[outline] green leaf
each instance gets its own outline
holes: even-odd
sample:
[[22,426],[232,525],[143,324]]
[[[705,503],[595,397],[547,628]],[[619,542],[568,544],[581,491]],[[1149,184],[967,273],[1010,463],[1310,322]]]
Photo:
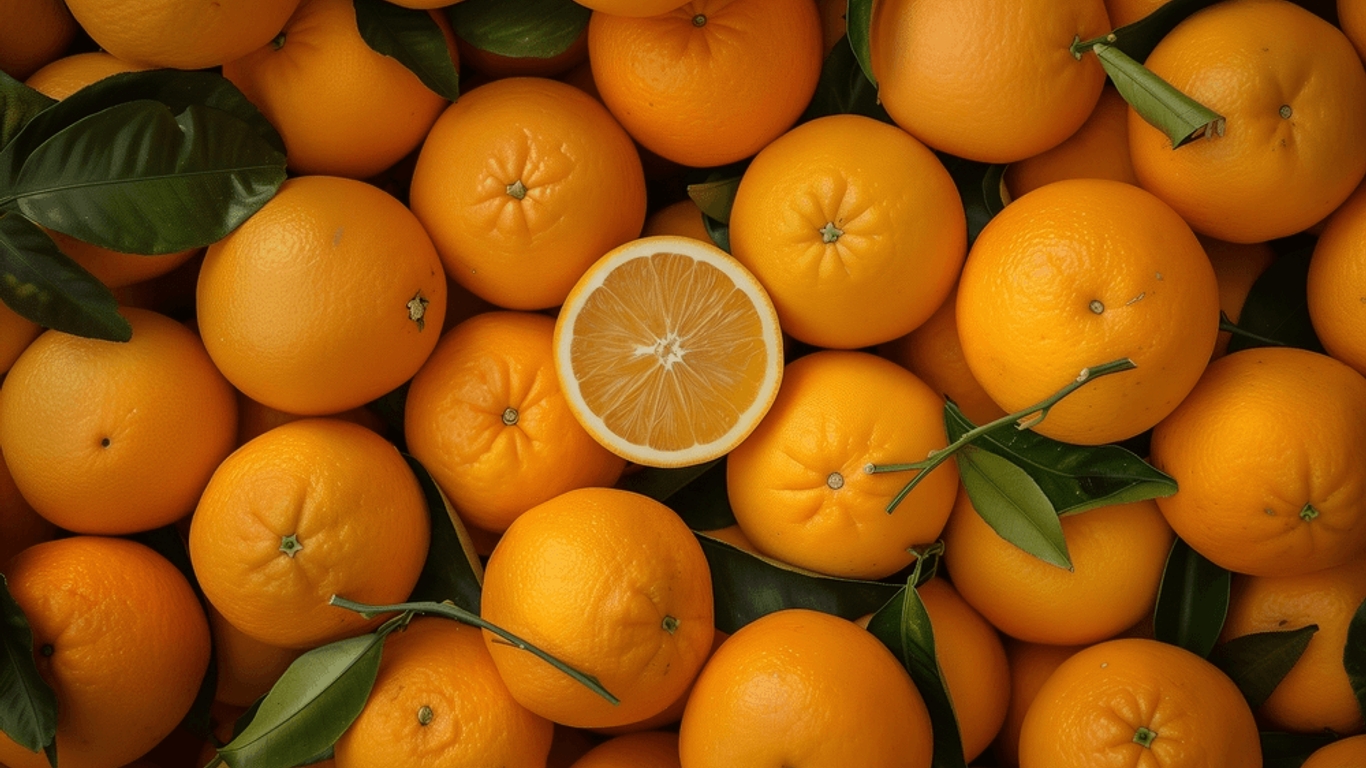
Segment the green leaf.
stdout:
[[1238,637],[1216,646],[1210,655],[1210,660],[1233,680],[1254,709],[1261,705],[1300,658],[1318,628],[1315,623],[1295,630],[1255,633]]
[[823,116],[837,114],[857,114],[889,123],[893,122],[888,114],[878,101],[876,88],[862,70],[852,48],[845,40],[840,40],[826,58],[822,68],[816,91],[801,120],[806,121]]
[[935,153],[953,178],[963,204],[968,228],[968,243],[970,247],[987,223],[1006,206],[1003,194],[1003,176],[1007,165],[988,164],[956,157],[940,152]]
[[742,176],[736,175],[709,179],[705,182],[690,184],[686,187],[688,196],[695,202],[705,215],[720,223],[728,225],[730,213]]
[[570,0],[464,0],[445,9],[456,36],[476,48],[503,56],[519,58],[550,58],[565,52],[583,32],[591,15],[591,10]]
[[[1316,335],[1309,316],[1307,297],[1307,276],[1315,239],[1307,237],[1277,241],[1278,250],[1283,251],[1253,284],[1244,302],[1237,327],[1257,336],[1274,340],[1286,345],[1323,353],[1324,349]],[[1256,339],[1234,331],[1228,347],[1229,352],[1267,345]]]
[[1177,537],[1170,551],[1164,568],[1154,611],[1154,635],[1157,640],[1182,647],[1202,657],[1209,657],[1222,631],[1229,607],[1232,575],[1230,571],[1214,564]]
[[668,505],[694,530],[705,531],[723,528],[736,523],[729,503],[726,485],[726,464],[723,458],[693,466],[677,468],[643,468],[624,476],[618,484],[619,488],[642,494]]
[[870,40],[874,0],[848,0],[846,11],[846,20],[847,40],[861,69],[868,81],[876,87],[876,79],[872,70],[870,51]]
[[755,619],[778,610],[795,607],[809,608],[853,620],[877,610],[897,593],[901,586],[895,584],[830,577],[803,570],[738,548],[702,533],[695,533],[709,562],[713,585],[716,628],[732,633]]
[[6,146],[28,122],[41,112],[57,102],[17,80],[0,69],[0,148]]
[[1007,459],[970,444],[965,446],[955,455],[962,481],[975,510],[996,533],[1015,546],[1053,565],[1071,571],[1072,567],[1059,518],[1050,501],[1028,473]]
[[55,693],[41,675],[36,664],[33,632],[22,609],[10,594],[5,576],[0,573],[0,729],[22,747],[34,752],[51,748],[48,761],[55,767],[55,744],[57,721],[57,703]]
[[292,768],[329,748],[362,711],[377,676],[384,638],[382,633],[370,633],[339,641],[308,651],[293,662],[264,698],[249,725],[229,743],[218,750],[218,754],[231,768]]
[[874,614],[867,628],[890,649],[907,670],[925,702],[930,713],[934,748],[932,765],[936,768],[962,768],[966,763],[956,716],[948,690],[938,663],[933,631],[929,616],[916,589],[903,585],[891,599]]
[[727,253],[731,252],[729,229],[728,224],[716,220],[711,217],[704,214],[703,219],[704,228],[712,241],[716,246]]
[[1300,768],[1308,757],[1316,750],[1337,740],[1337,736],[1330,733],[1308,733],[1263,732],[1259,734],[1263,755],[1262,768]]
[[458,72],[440,27],[426,10],[406,8],[385,0],[353,0],[360,35],[373,50],[397,60],[416,75],[429,89],[450,101],[457,100],[459,93]]
[[117,311],[117,300],[104,284],[61,252],[48,234],[27,219],[11,213],[0,213],[0,299],[18,314],[42,326],[77,335],[115,341],[128,341],[131,337],[131,327]]
[[1343,656],[1343,665],[1362,713],[1366,717],[1366,600],[1358,606],[1349,625]]
[[1099,58],[1103,68],[1122,96],[1143,119],[1166,134],[1174,150],[1198,138],[1215,140],[1225,132],[1225,118],[1181,92],[1117,47],[1103,42],[1097,42],[1089,47]]
[[409,600],[437,602],[449,600],[458,606],[476,614],[480,611],[483,569],[463,524],[445,496],[427,471],[418,460],[405,454],[405,458],[414,472],[422,488],[427,504],[431,526],[431,541],[422,572]]
[[632,491],[665,504],[675,494],[681,491],[724,462],[723,457],[700,464],[676,468],[642,467],[638,470],[625,474],[617,485],[619,489]]
[[1193,13],[1205,7],[1212,5],[1220,0],[1167,0],[1147,16],[1140,20],[1114,30],[1114,40],[1112,45],[1136,60],[1141,61],[1145,60],[1159,41],[1178,24]]

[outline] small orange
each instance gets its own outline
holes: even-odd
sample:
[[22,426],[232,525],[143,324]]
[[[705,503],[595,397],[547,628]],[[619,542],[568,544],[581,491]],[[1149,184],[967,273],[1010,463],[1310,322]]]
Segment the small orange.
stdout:
[[207,613],[212,634],[216,675],[215,701],[238,707],[248,707],[267,693],[286,670],[305,651],[295,648],[285,648],[261,642],[239,630],[225,619],[219,611],[210,605]]
[[671,235],[690,237],[707,242],[713,242],[704,224],[704,215],[693,199],[685,198],[662,208],[649,215],[646,220],[642,232],[642,236]]
[[102,49],[123,60],[152,67],[199,69],[220,65],[233,60],[267,43],[280,32],[300,0],[228,0],[206,4],[195,0],[141,0],[111,3],[100,0],[68,0],[67,5],[78,23]]
[[[238,391],[237,398],[239,415],[236,442],[238,446],[275,427],[307,417],[278,410],[257,402]],[[362,406],[330,415],[331,417],[356,423],[382,435],[385,433],[385,423],[374,411]]]
[[[1213,266],[1219,290],[1219,303],[1221,312],[1235,324],[1239,321],[1244,303],[1254,283],[1275,259],[1276,253],[1269,243],[1240,244],[1227,242],[1204,236],[1198,236]],[[1213,357],[1219,357],[1225,354],[1232,337],[1231,332],[1221,331],[1217,338]]]
[[1043,152],[1011,163],[1004,173],[1004,181],[1012,198],[1017,198],[1048,183],[1070,178],[1103,178],[1138,185],[1130,155],[1128,133],[1128,104],[1114,86],[1107,84],[1091,114],[1075,132],[1059,144]]
[[1315,245],[1309,268],[1307,290],[1309,314],[1316,334],[1329,354],[1349,365],[1359,372],[1366,374],[1366,333],[1363,329],[1363,316],[1366,312],[1366,265],[1366,187],[1364,183],[1346,202],[1335,211]]
[[676,733],[668,731],[648,731],[618,736],[598,745],[572,764],[571,768],[681,768],[679,752],[679,738]]
[[1356,768],[1366,763],[1366,734],[1339,739],[1317,750],[1307,758],[1300,768]]
[[1010,671],[1009,702],[1004,722],[996,740],[993,751],[1001,765],[1006,768],[1013,768],[1019,765],[1019,740],[1023,721],[1039,690],[1051,674],[1067,659],[1084,646],[1069,646],[1033,643],[1007,638],[1004,645]]

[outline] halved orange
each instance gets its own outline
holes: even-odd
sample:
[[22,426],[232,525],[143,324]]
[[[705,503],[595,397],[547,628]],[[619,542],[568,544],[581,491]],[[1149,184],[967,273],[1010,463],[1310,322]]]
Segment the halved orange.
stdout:
[[700,240],[675,236],[655,236],[633,240],[608,252],[590,267],[571,290],[558,316],[554,336],[555,367],[571,410],[590,434],[608,449],[635,463],[660,467],[687,466],[717,458],[734,448],[753,430],[775,399],[783,368],[782,337],[773,303],[755,276],[724,251]]

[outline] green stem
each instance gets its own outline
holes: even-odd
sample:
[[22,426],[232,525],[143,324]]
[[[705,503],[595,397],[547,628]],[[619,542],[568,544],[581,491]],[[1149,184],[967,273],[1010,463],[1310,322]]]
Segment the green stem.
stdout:
[[1074,380],[1049,397],[1030,407],[969,430],[948,446],[934,451],[924,460],[910,463],[881,465],[869,464],[863,469],[870,474],[890,472],[915,471],[915,475],[893,498],[885,509],[890,515],[910,492],[934,469],[975,439],[989,432],[1012,423],[1020,430],[1032,428],[1044,420],[1054,405],[1080,387],[1102,376],[1133,369],[1137,367],[1130,359],[1124,358],[1100,365],[1084,368]]
[[1222,311],[1220,317],[1219,330],[1250,339],[1269,346],[1287,346],[1284,342],[1257,334],[1246,330],[1233,323]]

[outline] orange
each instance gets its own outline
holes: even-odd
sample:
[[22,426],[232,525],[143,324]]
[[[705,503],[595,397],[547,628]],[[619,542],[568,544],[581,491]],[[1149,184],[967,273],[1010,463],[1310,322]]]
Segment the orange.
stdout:
[[1299,349],[1270,347],[1241,350],[1214,361],[1186,400],[1152,432],[1151,463],[1177,480],[1179,491],[1156,502],[1177,534],[1210,561],[1234,571],[1256,575],[1291,575],[1339,565],[1357,557],[1366,545],[1366,478],[1362,472],[1366,433],[1366,378],[1331,357]]
[[1315,245],[1309,268],[1307,291],[1309,313],[1316,334],[1329,354],[1366,374],[1366,333],[1361,326],[1366,304],[1362,299],[1366,292],[1366,215],[1366,185],[1363,185],[1335,212]]
[[527,651],[518,650],[485,630],[485,639],[500,674],[514,698],[529,709],[556,722],[575,727],[613,727],[641,720],[666,709],[692,682],[710,651],[714,628],[710,571],[700,546],[682,520],[667,507],[644,496],[616,489],[586,488],[566,492],[523,513],[505,532],[487,562],[481,602],[482,617],[599,681],[621,703],[614,705]]
[[647,216],[642,232],[642,236],[671,235],[690,237],[709,243],[713,242],[705,227],[703,212],[689,197],[670,204]]
[[915,560],[909,549],[936,541],[952,507],[957,485],[956,467],[949,461],[933,470],[891,515],[885,508],[912,476],[908,473],[867,473],[865,466],[917,461],[948,443],[942,416],[943,400],[909,371],[867,352],[824,350],[797,359],[788,365],[777,399],[756,430],[727,456],[727,494],[739,527],[761,553],[800,567],[839,577],[878,579],[899,571]]
[[555,368],[571,410],[590,434],[615,453],[631,461],[652,466],[682,466],[703,463],[731,451],[754,429],[775,399],[782,376],[782,342],[777,315],[763,287],[743,265],[713,245],[692,238],[660,236],[634,240],[612,250],[593,264],[570,292],[555,322]]
[[1315,751],[1301,766],[1301,768],[1352,768],[1366,763],[1366,734],[1340,739]]
[[990,0],[885,0],[874,7],[869,45],[880,101],[897,124],[933,148],[964,158],[992,163],[1008,163],[1036,155],[1063,142],[1083,124],[1097,103],[1106,76],[1096,56],[1073,57],[1070,49],[1074,41],[1098,38],[1111,30],[1102,0],[1027,0],[1006,5]]
[[242,632],[226,620],[218,610],[210,606],[207,612],[213,640],[216,675],[215,701],[238,707],[248,707],[268,692],[293,661],[303,654],[303,650],[280,647],[261,642]]
[[518,704],[503,683],[477,628],[444,618],[416,618],[407,628],[390,634],[385,640],[379,673],[363,711],[335,745],[336,768],[387,768],[391,766],[439,765],[445,768],[478,768],[495,765],[510,768],[543,768],[550,748],[554,725]]
[[478,296],[498,306],[513,309],[541,309],[559,305],[587,267],[608,250],[638,236],[645,217],[645,183],[639,155],[626,134],[601,104],[573,86],[542,78],[507,78],[470,90],[442,114],[423,143],[414,172],[410,195],[413,210],[429,231],[450,277]]
[[1138,185],[1130,156],[1128,134],[1128,105],[1115,87],[1107,84],[1092,112],[1078,129],[1059,144],[1038,154],[1010,163],[1004,174],[1004,181],[1012,198],[1017,198],[1048,183],[1071,178],[1103,178]]
[[150,67],[168,67],[182,69],[202,69],[230,62],[267,43],[278,34],[298,4],[298,0],[228,0],[208,4],[190,0],[145,0],[111,3],[100,0],[68,0],[67,5],[78,23],[102,49],[121,59]]
[[847,10],[847,0],[817,0],[817,6],[820,13],[824,54],[828,57],[836,45],[846,36],[847,30],[846,16]]
[[7,372],[23,351],[44,330],[41,326],[17,314],[5,304],[0,303],[0,374]]
[[1062,663],[1041,687],[1024,721],[1019,750],[1021,768],[1093,768],[1098,765],[1131,767],[1192,768],[1207,766],[1257,766],[1263,763],[1257,727],[1248,705],[1233,682],[1212,664],[1183,648],[1151,640],[1133,638],[1107,641],[1081,650]]
[[430,533],[426,503],[415,475],[394,446],[364,427],[335,419],[315,418],[283,424],[240,447],[216,469],[194,512],[189,533],[189,554],[204,595],[228,621],[253,639],[272,645],[303,649],[361,633],[378,623],[327,603],[333,595],[368,604],[386,604],[405,600],[415,585],[427,553]]
[[[1254,283],[1275,259],[1276,253],[1269,243],[1237,244],[1201,236],[1200,240],[1213,266],[1219,291],[1219,304],[1221,312],[1235,324],[1239,321],[1244,303]],[[1213,357],[1219,357],[1225,354],[1232,337],[1231,332],[1219,331]]]
[[[210,659],[210,633],[202,608],[185,577],[170,562],[146,546],[122,539],[78,536],[37,544],[17,556],[4,570],[10,592],[30,622],[38,670],[57,695],[57,749],[63,768],[117,768],[143,755],[170,733],[191,708]],[[0,732],[0,761],[13,768],[40,768],[49,764],[43,753],[30,752]]]
[[[257,402],[238,392],[237,397],[239,416],[238,422],[236,444],[240,445],[261,434],[277,426],[307,417],[301,415],[283,412]],[[385,425],[382,419],[373,411],[365,407],[359,407],[331,415],[333,418],[350,421],[370,429],[382,435],[385,433]]]
[[648,731],[615,737],[592,749],[572,765],[572,768],[681,768],[679,753],[679,738],[676,733],[664,731]]
[[983,753],[1002,727],[1010,700],[1011,673],[1002,641],[995,628],[961,598],[953,586],[943,578],[933,578],[916,587],[931,621],[937,659],[943,679],[953,703],[966,761],[970,762]]
[[1361,733],[1366,724],[1343,665],[1348,628],[1356,610],[1366,598],[1366,557],[1359,555],[1342,565],[1296,576],[1235,577],[1230,606],[1221,638],[1222,642],[1254,633],[1295,630],[1315,623],[1318,627],[1298,661],[1256,712],[1268,729],[1307,732],[1330,730],[1339,734]]
[[64,0],[0,0],[0,18],[7,20],[0,32],[0,70],[22,82],[41,67],[59,57],[73,40],[78,27]]
[[[613,736],[671,728],[680,722],[692,689],[691,684],[666,708],[653,716],[621,726],[594,729],[594,732],[607,736]],[[708,659],[730,634],[719,630],[714,630],[712,644],[708,654]],[[675,742],[673,753],[677,754],[677,746]]]
[[881,642],[849,620],[805,609],[789,609],[772,612],[744,626],[723,643],[702,671],[686,708],[680,730],[681,763],[689,768],[771,765],[835,768],[857,765],[866,768],[927,768],[931,764],[932,736],[928,710],[906,671]]
[[685,4],[687,0],[574,0],[581,5],[602,13],[622,16],[637,17],[656,16],[673,10]]
[[233,390],[217,371],[195,332],[167,317],[144,310],[127,308],[120,310],[132,327],[132,340],[123,343],[84,338],[49,329],[27,348],[5,377],[0,403],[0,445],[17,487],[38,512],[64,529],[84,533],[121,534],[147,530],[171,523],[191,511],[215,467],[233,448],[237,414]]
[[1336,9],[1340,27],[1349,39],[1360,56],[1366,60],[1366,8],[1354,0],[1337,0]]
[[670,11],[647,19],[594,13],[588,27],[589,61],[602,100],[634,139],[651,151],[667,159],[691,167],[715,167],[750,157],[794,124],[814,94],[822,62],[822,34],[820,17],[812,0],[692,0]]
[[1144,18],[1168,2],[1168,0],[1104,0],[1112,26],[1117,28],[1131,24]]
[[1092,643],[1112,637],[1134,625],[1153,609],[1173,535],[1153,501],[1143,501],[1102,507],[1060,518],[1073,570],[1069,571],[1035,557],[1000,537],[978,514],[965,490],[961,492],[944,532],[945,565],[959,594],[999,630],[1024,641],[1065,645]]
[[1261,242],[1295,233],[1314,225],[1343,202],[1366,174],[1366,144],[1358,140],[1366,131],[1366,71],[1345,34],[1311,12],[1284,0],[1237,0],[1210,7],[1189,16],[1160,42],[1145,61],[1147,67],[1182,92],[1227,119],[1222,132],[1173,151],[1168,136],[1132,112],[1130,116],[1130,147],[1135,170],[1143,186],[1171,205],[1197,232],[1233,242]]
[[398,387],[417,371],[436,345],[446,306],[445,277],[433,245],[417,218],[397,200],[369,184],[344,178],[315,176],[290,178],[263,208],[221,241],[210,247],[198,276],[196,315],[208,351],[230,382],[250,398],[278,410],[305,415],[334,413],[358,407]]
[[25,84],[52,99],[62,100],[84,87],[115,74],[145,70],[150,67],[125,62],[104,51],[78,53],[58,58],[44,65],[25,80]]
[[1052,183],[1014,201],[987,224],[973,245],[960,279],[956,306],[959,335],[969,369],[994,400],[1009,413],[1027,409],[1075,380],[1081,370],[1127,357],[1138,367],[1093,381],[1064,398],[1034,430],[1060,441],[1091,445],[1123,440],[1147,430],[1172,411],[1195,384],[1210,357],[1218,331],[1218,290],[1213,268],[1194,234],[1168,206],[1143,189],[1111,180],[1073,179]]
[[36,512],[20,493],[5,462],[4,456],[0,455],[0,573],[5,572],[5,565],[10,558],[32,545],[51,539],[56,532],[55,526]]
[[223,75],[242,91],[280,132],[286,147],[289,167],[295,174],[325,174],[364,178],[378,174],[418,147],[447,102],[397,60],[374,51],[360,36],[352,1],[344,0],[304,0],[282,26],[277,24],[273,33],[223,67]]
[[626,462],[596,442],[579,424],[568,406],[557,379],[552,350],[554,319],[542,315],[508,310],[479,314],[445,333],[433,354],[410,383],[404,413],[407,449],[433,476],[464,521],[487,531],[502,532],[522,512],[563,492],[585,486],[613,486],[622,473]]
[[894,126],[860,115],[833,115],[815,119],[789,131],[762,149],[743,174],[730,216],[731,252],[759,278],[775,303],[783,329],[797,339],[820,347],[853,349],[881,343],[906,334],[924,322],[947,297],[966,256],[966,218],[952,177],[931,151],[913,137]]
[[1004,644],[1010,672],[1009,701],[1004,722],[996,740],[993,752],[1002,766],[1012,768],[1019,765],[1019,740],[1023,721],[1040,688],[1052,673],[1068,658],[1083,647],[1033,643],[1008,638]]

